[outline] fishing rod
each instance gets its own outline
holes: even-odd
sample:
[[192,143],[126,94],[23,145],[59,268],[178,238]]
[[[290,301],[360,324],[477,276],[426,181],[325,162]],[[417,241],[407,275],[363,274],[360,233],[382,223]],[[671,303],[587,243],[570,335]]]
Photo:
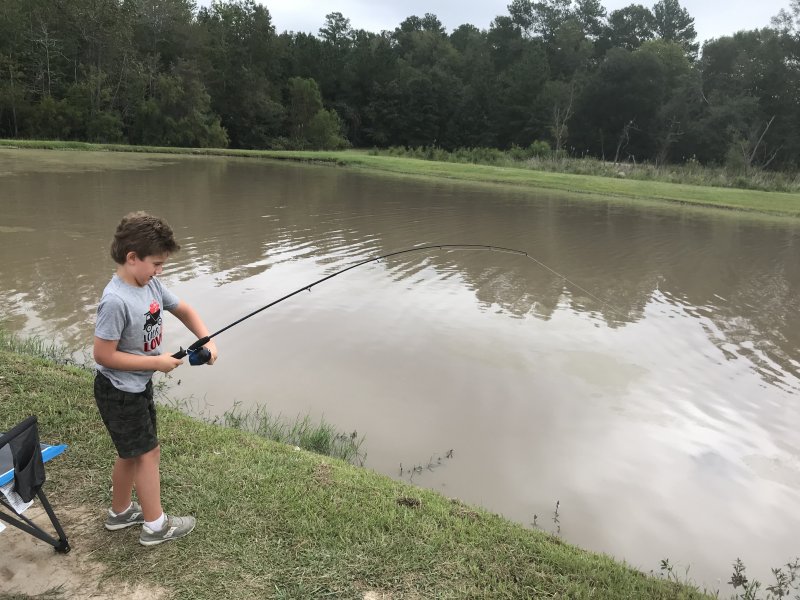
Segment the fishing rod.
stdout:
[[186,349],[182,348],[172,356],[179,359],[189,356],[190,365],[199,365],[207,363],[211,356],[210,351],[204,347],[211,339],[259,313],[304,291],[310,291],[315,286],[341,274],[369,263],[378,261],[395,256],[409,253],[433,250],[487,250],[521,255],[532,260],[545,269],[569,283],[576,288],[604,304],[607,304],[588,291],[568,279],[524,251],[505,247],[475,244],[437,244],[410,248],[368,258],[304,286],[246,315],[215,332],[197,340]]

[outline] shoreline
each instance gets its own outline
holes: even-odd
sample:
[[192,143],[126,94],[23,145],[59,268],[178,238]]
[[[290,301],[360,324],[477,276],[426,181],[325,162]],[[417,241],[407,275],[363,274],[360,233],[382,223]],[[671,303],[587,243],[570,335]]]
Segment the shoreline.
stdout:
[[[341,461],[261,438],[251,433],[201,422],[174,409],[159,404],[159,432],[162,443],[162,481],[165,510],[198,517],[198,529],[184,540],[150,549],[139,547],[135,531],[107,532],[102,529],[102,513],[109,500],[108,480],[114,451],[94,407],[91,374],[87,368],[61,366],[43,358],[0,347],[0,430],[33,413],[39,416],[41,440],[69,444],[67,453],[46,465],[48,481],[44,487],[69,536],[77,535],[71,555],[100,562],[96,577],[167,590],[168,597],[206,599],[229,597],[233,589],[240,598],[329,596],[340,598],[594,597],[599,598],[707,598],[690,582],[648,575],[610,557],[580,549],[551,534],[519,525],[485,510]],[[51,562],[56,566],[59,558],[47,547]],[[9,564],[12,573],[23,565]]]
[[263,159],[340,166],[367,171],[434,180],[444,180],[512,186],[518,189],[565,193],[580,198],[618,199],[633,202],[644,201],[665,206],[690,206],[796,219],[800,217],[800,194],[693,185],[648,180],[626,179],[535,170],[519,167],[504,167],[467,163],[440,162],[411,158],[372,155],[364,151],[293,151],[247,150],[216,148],[179,148],[74,142],[26,140],[0,140],[0,149],[123,152],[197,156],[212,156]]

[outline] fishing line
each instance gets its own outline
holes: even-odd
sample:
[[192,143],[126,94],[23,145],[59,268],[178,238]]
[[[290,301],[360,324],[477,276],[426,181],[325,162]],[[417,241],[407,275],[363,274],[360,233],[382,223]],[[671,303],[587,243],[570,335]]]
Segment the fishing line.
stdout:
[[221,329],[197,340],[186,349],[182,348],[172,356],[179,359],[189,355],[190,364],[195,365],[205,364],[210,358],[210,351],[202,347],[213,338],[259,313],[304,291],[309,291],[315,286],[341,274],[369,263],[408,253],[435,250],[487,250],[524,256],[551,273],[562,279],[567,283],[615,312],[618,312],[607,303],[592,293],[556,271],[529,254],[525,251],[505,247],[474,244],[437,244],[410,248],[368,258],[304,286],[269,303],[227,325]]

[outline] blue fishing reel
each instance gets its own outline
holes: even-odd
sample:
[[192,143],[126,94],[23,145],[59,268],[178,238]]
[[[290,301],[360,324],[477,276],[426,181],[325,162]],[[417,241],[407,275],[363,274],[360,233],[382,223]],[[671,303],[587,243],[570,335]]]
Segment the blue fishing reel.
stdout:
[[179,351],[171,356],[174,358],[181,359],[188,355],[190,365],[195,366],[207,364],[211,357],[211,352],[202,345],[209,342],[210,337],[205,337],[198,340],[185,350],[181,347]]
[[211,353],[206,347],[202,347],[194,351],[189,352],[189,361],[190,365],[195,366],[207,364],[211,357]]

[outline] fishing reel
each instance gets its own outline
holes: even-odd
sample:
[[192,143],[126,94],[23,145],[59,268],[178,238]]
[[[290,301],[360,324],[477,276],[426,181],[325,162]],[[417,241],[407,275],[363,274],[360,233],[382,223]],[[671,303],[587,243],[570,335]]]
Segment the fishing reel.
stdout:
[[181,347],[179,351],[171,356],[174,358],[181,359],[188,355],[190,365],[195,366],[207,364],[211,357],[211,351],[202,346],[209,341],[210,337],[204,337],[195,342],[185,350]]
[[191,366],[196,366],[209,363],[208,362],[211,358],[211,353],[206,347],[202,347],[197,350],[193,351],[188,354],[189,358],[189,362]]

